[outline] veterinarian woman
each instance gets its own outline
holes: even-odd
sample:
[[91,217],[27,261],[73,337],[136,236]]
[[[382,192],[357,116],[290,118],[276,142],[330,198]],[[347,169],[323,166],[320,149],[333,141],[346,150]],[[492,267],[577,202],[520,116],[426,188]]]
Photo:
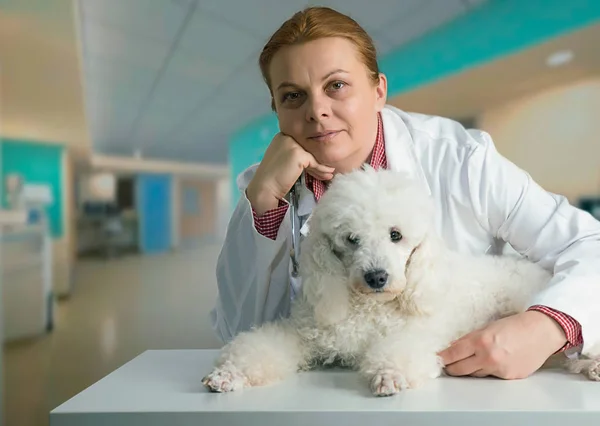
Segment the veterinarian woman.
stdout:
[[444,118],[410,114],[386,105],[387,77],[379,72],[373,41],[355,21],[344,15],[327,8],[309,8],[294,15],[273,34],[260,55],[260,68],[272,96],[272,107],[277,114],[281,132],[273,138],[260,164],[249,168],[237,178],[241,197],[231,219],[217,267],[219,298],[211,314],[215,331],[226,342],[239,332],[289,313],[290,303],[302,283],[291,276],[291,232],[290,207],[284,197],[300,177],[298,218],[302,226],[335,174],[348,172],[366,163],[376,168],[388,168],[406,172],[420,179],[435,201],[436,207],[441,214],[437,221],[438,231],[452,249],[470,253],[500,253],[505,241],[524,256],[555,272],[549,287],[532,300],[528,311],[492,323],[489,327],[460,338],[441,354],[449,374],[522,378],[534,372],[554,352],[576,353],[600,344],[600,223],[584,212],[571,206],[565,198],[546,192],[525,173],[498,153],[490,136],[482,131],[466,130],[458,123]]

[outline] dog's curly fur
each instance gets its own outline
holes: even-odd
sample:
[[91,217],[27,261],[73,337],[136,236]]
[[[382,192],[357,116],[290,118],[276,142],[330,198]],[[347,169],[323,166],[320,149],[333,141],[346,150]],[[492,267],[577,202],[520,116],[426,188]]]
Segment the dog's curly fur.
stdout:
[[[214,371],[202,380],[210,390],[221,392],[274,383],[297,371],[335,362],[360,371],[368,380],[375,395],[390,395],[441,375],[444,367],[436,354],[454,340],[499,318],[524,311],[531,296],[546,286],[551,276],[549,272],[524,259],[495,256],[469,256],[449,250],[434,230],[434,213],[432,201],[415,182],[396,172],[366,168],[335,178],[315,209],[309,223],[310,231],[302,246],[300,268],[303,283],[301,295],[294,301],[289,318],[267,323],[250,331],[241,333],[223,349]],[[598,379],[599,363],[593,360],[570,364],[570,371],[584,372],[591,378]],[[365,273],[380,271],[379,289],[369,287]]]

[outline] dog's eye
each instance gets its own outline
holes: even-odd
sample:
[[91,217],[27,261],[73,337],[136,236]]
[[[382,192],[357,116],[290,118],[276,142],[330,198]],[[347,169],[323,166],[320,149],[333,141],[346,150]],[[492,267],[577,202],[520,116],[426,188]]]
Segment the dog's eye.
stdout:
[[347,236],[347,241],[352,245],[358,245],[360,241],[358,237],[354,235],[351,234]]
[[397,230],[396,231],[395,229],[390,232],[390,238],[392,242],[399,242],[402,238],[402,237],[401,233]]

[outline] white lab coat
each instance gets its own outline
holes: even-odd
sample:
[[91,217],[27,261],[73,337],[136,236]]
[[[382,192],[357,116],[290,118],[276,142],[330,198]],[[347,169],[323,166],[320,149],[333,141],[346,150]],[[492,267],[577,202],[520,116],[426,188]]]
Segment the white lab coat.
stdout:
[[[582,325],[584,350],[600,343],[600,223],[589,214],[570,205],[565,198],[545,191],[525,172],[499,154],[488,134],[478,130],[467,130],[458,123],[444,118],[408,113],[387,105],[382,112],[386,154],[389,168],[406,172],[420,179],[435,201],[437,209],[436,228],[451,248],[466,253],[501,253],[505,245],[555,273],[548,288],[536,296],[530,303],[545,305],[570,315]],[[240,192],[240,199],[231,218],[216,270],[219,296],[211,315],[214,330],[223,341],[228,341],[238,332],[288,314],[292,297],[301,284],[290,278],[291,225],[288,211],[275,241],[261,236],[254,227],[251,207],[245,195],[245,190],[256,169],[255,165],[240,174],[237,181]],[[298,214],[303,221],[309,216],[315,203],[312,193],[302,184]]]

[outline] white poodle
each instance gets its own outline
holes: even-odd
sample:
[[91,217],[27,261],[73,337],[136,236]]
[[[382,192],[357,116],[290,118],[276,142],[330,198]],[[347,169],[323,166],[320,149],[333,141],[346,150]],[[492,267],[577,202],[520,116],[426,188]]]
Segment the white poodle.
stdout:
[[[524,311],[531,296],[546,286],[551,276],[547,271],[528,261],[511,257],[469,256],[450,251],[435,232],[433,204],[420,187],[396,172],[366,169],[335,177],[310,218],[310,231],[302,245],[300,271],[303,281],[301,294],[293,302],[290,316],[241,333],[223,349],[214,370],[202,381],[211,391],[224,392],[274,383],[293,373],[319,365],[337,363],[360,371],[370,383],[372,392],[379,396],[391,395],[442,375],[443,366],[437,354],[454,340],[499,318]],[[598,361],[586,360],[570,364],[570,370],[583,373],[596,380],[600,378]]]

